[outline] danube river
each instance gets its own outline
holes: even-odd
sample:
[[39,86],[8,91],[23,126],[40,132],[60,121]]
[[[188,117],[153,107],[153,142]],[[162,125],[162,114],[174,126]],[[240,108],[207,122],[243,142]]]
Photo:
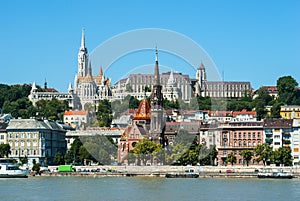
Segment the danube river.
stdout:
[[209,178],[185,179],[179,179],[139,177],[98,177],[94,178],[88,177],[30,177],[26,179],[0,179],[0,200],[31,200],[78,200],[82,201],[87,200],[119,200],[124,201],[139,200],[176,200],[180,201],[185,200],[197,200],[206,201],[220,200],[224,201],[229,200],[251,200],[255,201],[260,200],[277,201],[300,200],[300,179],[275,180],[269,179],[259,179],[253,178],[249,179]]

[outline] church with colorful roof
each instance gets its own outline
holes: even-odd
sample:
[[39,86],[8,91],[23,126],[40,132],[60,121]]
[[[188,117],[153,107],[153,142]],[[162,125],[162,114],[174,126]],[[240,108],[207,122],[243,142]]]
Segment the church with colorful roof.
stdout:
[[164,132],[165,123],[163,109],[163,98],[162,87],[160,83],[159,69],[158,62],[158,52],[156,49],[156,57],[154,73],[154,77],[153,88],[150,99],[150,104],[147,99],[143,99],[140,104],[132,120],[132,123],[128,125],[121,137],[118,149],[118,163],[129,163],[126,159],[127,154],[135,147],[139,140],[146,138],[151,140],[157,143],[162,143],[164,136],[163,130]]

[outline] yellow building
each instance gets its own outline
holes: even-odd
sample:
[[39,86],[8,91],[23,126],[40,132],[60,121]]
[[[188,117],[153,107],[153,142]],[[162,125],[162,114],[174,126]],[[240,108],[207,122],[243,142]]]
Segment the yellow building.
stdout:
[[300,105],[283,105],[285,106],[281,106],[280,113],[281,117],[285,119],[300,119]]

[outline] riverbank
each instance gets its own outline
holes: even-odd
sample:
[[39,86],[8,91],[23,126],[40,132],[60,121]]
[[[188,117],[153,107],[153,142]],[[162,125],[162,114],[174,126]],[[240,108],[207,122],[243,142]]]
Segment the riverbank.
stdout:
[[[49,166],[50,173],[43,173],[39,175],[35,175],[31,174],[31,176],[61,176],[96,177],[164,177],[168,173],[179,173],[190,172],[199,173],[199,178],[256,178],[258,173],[262,171],[264,167],[262,166],[253,166],[249,167],[241,166],[221,166],[223,167],[215,166],[151,166],[75,166],[76,172],[57,172],[57,166]],[[295,178],[300,178],[300,168],[282,167],[266,167],[275,170],[281,169],[285,172],[292,172]]]

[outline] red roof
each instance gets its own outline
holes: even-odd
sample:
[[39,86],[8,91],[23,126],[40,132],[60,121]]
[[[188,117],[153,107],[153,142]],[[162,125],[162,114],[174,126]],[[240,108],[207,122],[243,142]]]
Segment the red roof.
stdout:
[[241,111],[237,111],[233,112],[233,117],[236,117],[238,115],[253,115],[251,116],[256,117],[256,112],[252,111],[247,111],[244,109]]
[[86,116],[88,112],[86,111],[75,111],[69,110],[71,111],[66,111],[64,112],[64,116],[79,115],[85,115]]

